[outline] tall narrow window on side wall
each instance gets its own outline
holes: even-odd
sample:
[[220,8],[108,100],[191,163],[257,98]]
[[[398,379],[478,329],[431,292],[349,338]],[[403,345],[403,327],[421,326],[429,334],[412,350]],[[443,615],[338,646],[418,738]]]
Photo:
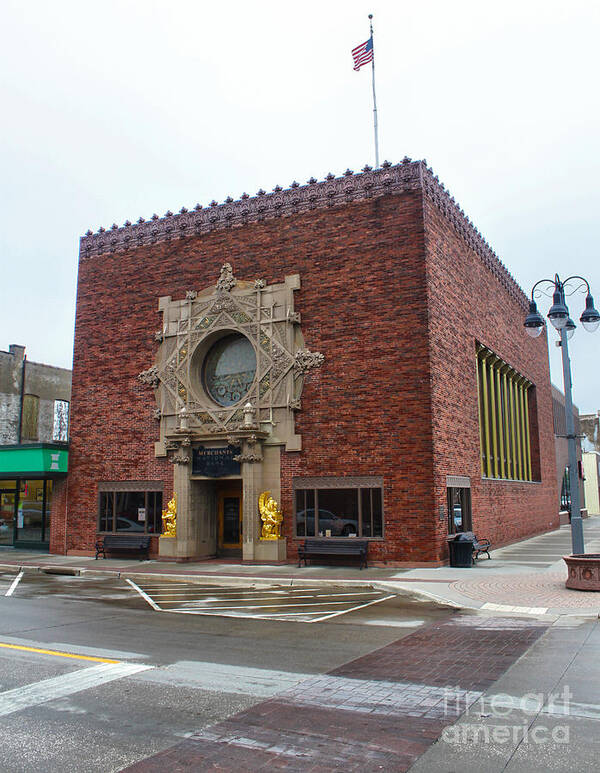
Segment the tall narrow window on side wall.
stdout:
[[490,350],[478,343],[477,350],[481,469],[483,478],[531,481],[539,478],[538,450],[537,437],[531,437],[537,429],[535,389],[533,384]]
[[23,398],[21,434],[23,440],[38,440],[39,397],[35,395],[25,394]]
[[69,410],[69,402],[64,400],[54,400],[54,407],[53,434],[53,440],[57,442],[67,442],[68,438]]

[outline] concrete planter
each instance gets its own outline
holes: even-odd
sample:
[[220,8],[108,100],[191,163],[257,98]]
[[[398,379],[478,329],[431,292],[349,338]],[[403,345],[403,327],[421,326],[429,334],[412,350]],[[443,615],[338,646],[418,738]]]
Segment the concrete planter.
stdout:
[[600,554],[576,554],[562,557],[568,568],[568,577],[566,581],[566,587],[572,589],[587,591],[600,591]]

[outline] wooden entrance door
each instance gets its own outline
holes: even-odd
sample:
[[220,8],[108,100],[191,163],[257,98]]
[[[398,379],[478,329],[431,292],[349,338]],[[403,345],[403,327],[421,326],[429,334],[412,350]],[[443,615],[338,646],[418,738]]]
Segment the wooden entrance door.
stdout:
[[221,555],[241,555],[242,541],[242,490],[241,481],[222,485],[218,490],[218,550]]

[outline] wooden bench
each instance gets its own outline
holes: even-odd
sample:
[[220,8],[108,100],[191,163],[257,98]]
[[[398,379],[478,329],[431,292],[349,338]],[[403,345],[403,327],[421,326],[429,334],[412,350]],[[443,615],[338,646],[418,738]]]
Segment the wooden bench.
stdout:
[[477,560],[480,554],[484,553],[487,554],[488,559],[490,559],[489,550],[491,547],[491,542],[488,538],[478,539],[473,532],[464,532],[464,539],[469,539],[473,541],[473,559]]
[[367,562],[368,542],[364,540],[350,539],[315,539],[307,540],[298,548],[299,560],[299,568],[303,560],[305,567],[307,558],[323,556],[330,557],[357,557],[360,561],[360,569],[367,566]]
[[106,559],[106,552],[112,553],[117,552],[141,553],[140,560],[143,560],[143,556],[148,557],[150,546],[150,537],[142,535],[120,534],[118,535],[106,535],[101,539],[97,540],[95,546],[97,560],[100,554]]

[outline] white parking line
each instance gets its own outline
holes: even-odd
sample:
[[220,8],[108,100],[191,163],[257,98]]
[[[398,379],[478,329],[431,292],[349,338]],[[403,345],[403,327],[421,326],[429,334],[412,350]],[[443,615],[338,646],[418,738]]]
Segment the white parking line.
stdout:
[[371,601],[357,606],[347,610],[343,610],[332,613],[310,621],[311,622],[319,622],[339,615],[344,614],[376,604],[390,599],[394,597],[393,595],[389,595],[382,598]]
[[[292,609],[302,607],[344,605],[349,602],[338,601],[330,602],[325,601],[323,602],[312,602],[292,603],[288,605],[283,604],[249,605],[238,606],[206,607],[203,602],[196,602],[200,608],[206,609],[207,611],[224,610],[230,611],[239,609],[244,610],[277,608],[280,609],[286,606]],[[187,604],[182,604],[178,600],[177,602],[161,602],[164,604],[166,603],[181,604],[181,608],[193,609],[199,607],[194,607],[194,601]]]
[[12,583],[8,589],[5,594],[6,597],[11,596],[19,583],[24,573],[22,569],[19,574],[15,577]]
[[315,587],[265,587],[257,588],[206,586],[180,583],[174,587],[170,584],[159,584],[153,585],[143,582],[138,585],[130,579],[125,580],[155,611],[175,613],[248,619],[268,619],[304,622],[318,622],[394,598],[394,594],[381,596],[381,592],[364,586],[346,590],[335,585],[331,588],[337,592],[327,592],[322,585]]
[[308,623],[313,622],[313,616],[321,612],[291,613],[282,613],[242,614],[235,612],[231,613],[223,612],[214,613],[207,610],[183,609],[174,609],[172,610],[162,610],[169,613],[202,616],[225,617],[240,620],[270,620],[272,619],[277,622],[302,622]]
[[[186,595],[188,601],[208,604],[218,602],[250,601],[251,600],[255,601],[265,599],[277,599],[282,597],[274,595],[264,595],[258,599],[249,599],[245,596],[241,597],[225,597],[212,595],[205,597],[198,597],[190,598],[188,594],[178,594],[185,597],[170,601],[167,599],[172,599],[174,594],[153,594],[153,598],[160,604],[172,604],[186,602]],[[380,595],[376,592],[368,592],[366,593],[342,594],[299,594],[287,597],[292,599],[313,598],[355,597],[362,596],[375,596]],[[165,600],[161,600],[161,595],[165,595]]]
[[152,666],[130,663],[103,663],[98,665],[72,672],[0,693],[0,716],[5,716],[33,706],[80,692],[87,689],[150,669]]
[[126,582],[138,592],[152,607],[156,611],[162,611],[160,607],[153,601],[153,599],[131,580],[126,578]]
[[[249,595],[260,595],[266,593],[288,594],[292,595],[297,593],[316,592],[323,590],[323,586],[313,588],[302,586],[295,588],[286,587],[282,588],[267,587],[252,589],[238,586],[229,588],[220,586],[211,586],[207,587],[190,584],[176,588],[174,592],[203,592],[209,595],[226,595],[239,593],[243,593]],[[140,585],[145,591],[154,595],[163,595],[162,591],[170,590],[170,586],[159,586],[158,588],[149,586],[145,583],[140,583]]]

